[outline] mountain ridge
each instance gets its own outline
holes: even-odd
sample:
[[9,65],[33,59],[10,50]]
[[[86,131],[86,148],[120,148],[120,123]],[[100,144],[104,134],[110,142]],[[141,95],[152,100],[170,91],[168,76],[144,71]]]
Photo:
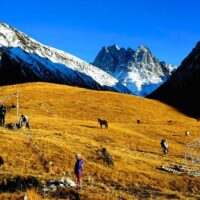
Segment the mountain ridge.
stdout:
[[[8,70],[13,70],[13,74],[15,74],[15,70],[23,70],[26,65],[26,70],[20,72],[20,76],[16,77],[14,84],[23,82],[20,78],[22,76],[26,76],[26,81],[38,81],[38,79],[34,80],[33,76],[29,79],[28,74],[37,74],[40,81],[51,82],[66,84],[88,88],[102,90],[108,90],[120,92],[125,93],[131,93],[126,87],[119,83],[119,81],[114,78],[110,75],[102,70],[66,52],[44,45],[31,38],[27,35],[8,25],[4,23],[0,23],[0,45],[1,49],[0,54],[0,78],[2,81],[4,76],[9,74],[7,69],[8,65],[4,66],[6,58],[12,60],[7,61],[10,65],[11,69]],[[1,85],[8,84],[5,82],[1,82]],[[4,62],[2,62],[2,58]],[[48,74],[50,75],[48,78]]]
[[199,107],[200,98],[197,91],[200,84],[200,42],[197,42],[196,46],[195,46],[185,59],[182,62],[180,66],[171,78],[167,81],[159,88],[147,97],[162,101],[179,109],[184,113],[197,117],[200,117],[200,105]]
[[143,45],[141,45],[135,50],[131,48],[120,48],[117,44],[106,47],[104,47],[100,50],[92,64],[107,72],[116,78],[120,82],[130,90],[135,93],[139,96],[145,96],[149,94],[157,88],[170,77],[172,73],[176,70],[176,66],[166,64],[164,61],[160,62],[152,53],[149,48],[148,48]]

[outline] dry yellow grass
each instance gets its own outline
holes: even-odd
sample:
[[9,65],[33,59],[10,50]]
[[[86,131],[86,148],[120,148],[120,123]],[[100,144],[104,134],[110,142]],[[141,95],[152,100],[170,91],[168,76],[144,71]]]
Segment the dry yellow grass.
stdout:
[[31,189],[32,190],[28,190],[26,194],[29,200],[40,200],[44,199],[45,200],[45,198],[42,198],[35,190]]
[[[180,113],[175,109],[157,101],[126,95],[110,92],[102,92],[73,87],[44,83],[30,83],[19,85],[0,87],[0,99],[17,91],[20,93],[20,112],[28,115],[30,119],[31,131],[24,129],[17,131],[10,131],[4,128],[0,128],[0,155],[5,159],[5,164],[0,170],[0,176],[2,180],[9,175],[26,177],[31,176],[36,177],[41,180],[51,178],[60,178],[61,174],[54,173],[54,169],[46,169],[41,162],[41,157],[43,152],[49,161],[53,161],[62,171],[68,171],[74,179],[73,170],[76,152],[80,152],[85,160],[84,169],[84,188],[81,194],[85,198],[93,200],[98,199],[156,199],[180,199],[196,199],[200,198],[199,190],[200,188],[200,182],[199,178],[195,178],[171,174],[163,172],[157,169],[158,167],[172,163],[184,164],[185,145],[190,142],[199,137],[199,132],[200,124],[194,119],[186,116]],[[115,162],[114,168],[107,167],[101,162],[97,162],[96,157],[96,150],[101,147],[106,147],[113,157]],[[160,140],[164,137],[168,139],[170,147],[170,152],[168,156],[163,156],[160,147]],[[100,129],[96,118],[102,118],[107,120],[109,124],[109,129]],[[7,113],[6,123],[12,122],[16,122],[16,110],[12,110]],[[188,129],[191,133],[191,137],[185,137],[184,133]],[[9,105],[16,103],[14,98],[6,103]],[[0,194],[0,199],[4,199],[9,193]],[[141,120],[141,124],[136,123],[137,118]],[[39,146],[39,150],[35,149],[35,144]],[[169,120],[173,120],[172,124],[168,123]],[[32,140],[29,139],[28,134],[31,135]]]

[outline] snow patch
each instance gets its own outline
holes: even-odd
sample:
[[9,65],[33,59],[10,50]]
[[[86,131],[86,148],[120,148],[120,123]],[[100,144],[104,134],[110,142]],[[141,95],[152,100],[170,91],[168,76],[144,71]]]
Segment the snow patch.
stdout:
[[[34,65],[36,61],[44,65],[49,69],[54,71],[59,70],[67,76],[67,70],[63,70],[65,66],[75,71],[77,71],[90,77],[102,86],[113,88],[117,91],[126,93],[128,91],[125,87],[121,86],[118,80],[111,75],[104,71],[76,57],[70,54],[60,50],[44,45],[31,38],[27,35],[4,23],[0,23],[0,47],[12,47],[11,53],[12,51],[14,57],[19,57],[24,60],[30,64]],[[19,50],[20,47],[23,51]],[[51,64],[55,62],[55,65]],[[62,66],[58,66],[59,63]],[[120,48],[116,46],[117,49]],[[51,61],[51,63],[47,61]],[[25,51],[26,53],[22,52]]]

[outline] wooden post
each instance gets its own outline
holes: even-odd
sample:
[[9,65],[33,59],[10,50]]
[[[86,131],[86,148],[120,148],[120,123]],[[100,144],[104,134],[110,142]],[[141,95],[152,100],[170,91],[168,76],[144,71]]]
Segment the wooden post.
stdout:
[[19,94],[18,91],[16,95],[17,105],[17,114],[16,119],[18,123],[19,117]]

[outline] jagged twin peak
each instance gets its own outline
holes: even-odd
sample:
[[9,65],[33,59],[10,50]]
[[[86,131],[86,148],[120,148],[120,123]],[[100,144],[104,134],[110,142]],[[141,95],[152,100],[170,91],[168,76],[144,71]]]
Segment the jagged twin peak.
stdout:
[[0,23],[0,85],[14,84],[17,83],[39,81],[51,82],[65,84],[94,89],[103,90],[108,90],[126,93],[131,93],[128,89],[112,76],[104,71],[74,56],[67,53],[44,45],[32,39],[27,35],[4,23]]
[[163,83],[170,77],[172,73],[176,68],[175,66],[169,65],[164,62],[160,62],[157,58],[154,57],[149,49],[143,46],[139,46],[139,47],[136,51],[130,48],[126,49],[118,47],[117,45],[107,47],[103,47],[97,56],[92,64],[107,72],[116,78],[121,83],[134,93],[140,96],[145,96],[149,94],[159,87]]

